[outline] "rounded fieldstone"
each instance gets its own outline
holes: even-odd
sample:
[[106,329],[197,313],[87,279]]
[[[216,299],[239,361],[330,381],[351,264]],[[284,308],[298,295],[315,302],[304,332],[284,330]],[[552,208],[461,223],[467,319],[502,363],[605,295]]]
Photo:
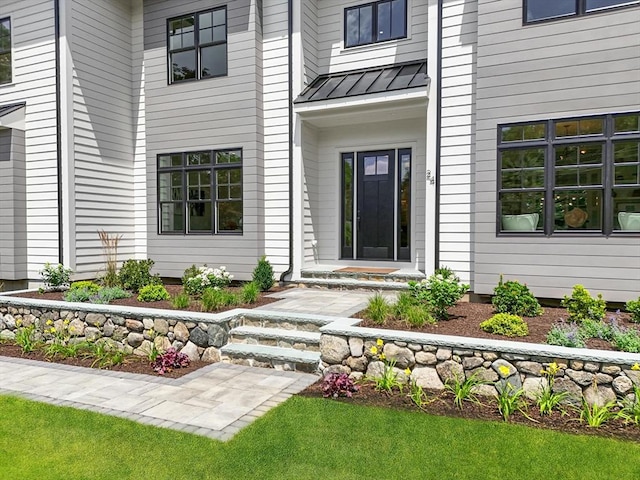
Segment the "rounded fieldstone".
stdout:
[[351,369],[347,366],[343,365],[332,365],[328,367],[323,371],[323,375],[326,376],[333,373],[343,374],[343,373],[348,375],[351,373]]
[[396,361],[395,366],[400,369],[404,369],[409,368],[415,365],[415,360],[413,352],[409,349],[405,347],[401,347],[391,343],[384,345],[384,353],[386,357],[389,361]]
[[439,348],[437,349],[436,356],[437,360],[440,361],[450,360],[452,355],[452,353],[451,349]]
[[366,357],[362,356],[356,357],[350,356],[344,363],[353,371],[357,371],[362,372],[366,371],[367,366],[368,362]]
[[498,381],[499,377],[497,373],[493,369],[480,367],[473,370],[466,371],[466,377],[469,378],[474,375],[477,380],[484,382],[494,382]]
[[603,373],[599,373],[595,374],[595,384],[598,385],[609,385],[613,381],[613,377],[609,375],[607,375]]
[[418,344],[408,343],[407,347],[411,350],[415,352],[418,352],[422,350],[422,346]]
[[495,386],[491,384],[481,384],[473,387],[472,392],[477,395],[489,397],[493,397],[497,396],[497,390]]
[[96,313],[88,313],[85,318],[84,320],[87,325],[94,327],[101,327],[105,324],[106,320],[106,319],[105,315]]
[[208,347],[209,343],[209,338],[206,332],[205,332],[199,327],[195,327],[190,333],[189,340],[198,346],[204,348]]
[[84,335],[87,341],[91,342],[96,340],[101,337],[101,333],[99,328],[95,327],[86,327],[84,333]]
[[189,340],[189,331],[185,324],[183,322],[179,322],[175,325],[174,330],[175,341],[176,340],[180,342],[185,343]]
[[488,361],[492,362],[498,359],[498,355],[496,353],[492,352],[483,352],[482,357],[487,361]]
[[567,376],[577,384],[581,386],[587,386],[593,383],[594,374],[584,371],[578,371],[570,369],[565,370],[566,377]]
[[191,361],[196,361],[200,359],[200,356],[197,345],[190,341],[186,343],[186,345],[179,351],[182,353],[188,356]]
[[521,362],[516,362],[516,366],[521,373],[529,375],[537,376],[541,376],[541,371],[544,369],[541,363],[530,361],[519,361]]
[[570,368],[574,370],[582,370],[584,367],[584,363],[583,361],[575,360],[571,360],[569,363]]
[[583,393],[585,401],[590,405],[594,405],[603,406],[610,402],[615,402],[616,396],[612,388],[600,386],[591,385],[585,389]]
[[110,337],[114,334],[115,326],[111,319],[110,319],[105,322],[105,323],[103,327],[103,335],[106,337]]
[[148,330],[153,328],[154,327],[154,323],[152,319],[148,318],[143,318],[142,322],[143,322],[144,329]]
[[221,361],[221,357],[219,349],[218,349],[214,347],[209,347],[207,348],[206,348],[202,355],[202,356],[201,360],[205,362],[212,363],[217,363]]
[[601,367],[601,372],[608,375],[615,375],[619,374],[622,370],[619,366],[615,365],[605,365]]
[[593,372],[594,373],[600,370],[600,365],[597,363],[590,362],[586,362],[583,367],[583,369],[589,372]]
[[0,331],[0,340],[14,340],[15,338],[15,333],[12,331],[8,329],[7,329]]
[[140,346],[144,340],[143,334],[135,332],[130,332],[127,336],[126,343],[134,349]]
[[436,356],[434,353],[421,351],[415,353],[415,360],[417,364],[426,365],[434,365],[438,362]]
[[436,370],[444,384],[451,381],[461,381],[464,377],[464,373],[462,365],[454,361],[450,360],[446,360],[436,366]]
[[368,364],[366,372],[366,377],[373,378],[378,378],[382,377],[384,373],[385,365],[382,361],[373,361]]
[[15,318],[14,316],[10,314],[6,314],[4,317],[4,322],[8,329],[13,329],[16,327]]
[[171,342],[169,340],[166,336],[158,336],[153,339],[153,343],[154,343],[158,351],[162,352],[166,352],[171,346]]
[[508,378],[519,372],[512,364],[507,361],[503,359],[498,359],[492,363],[491,368],[502,378]]
[[349,373],[349,378],[353,380],[354,382],[358,382],[362,380],[364,378],[364,374],[365,373],[352,371],[350,375]]
[[571,403],[575,403],[579,404],[581,400],[582,396],[582,389],[574,382],[570,378],[564,377],[560,377],[555,379],[553,387],[553,392],[557,393],[566,392],[567,394],[566,402]]
[[74,319],[69,323],[68,328],[70,335],[75,336],[83,336],[85,333],[85,327],[86,327],[84,322],[78,319]]
[[143,332],[144,328],[144,327],[143,323],[137,320],[131,319],[126,319],[125,323],[125,327],[130,331],[135,332]]
[[125,318],[120,316],[113,315],[112,314],[111,319],[115,325],[122,326],[126,325],[125,324]]
[[169,323],[164,319],[155,319],[153,323],[153,328],[158,334],[159,335],[166,335],[169,331]]
[[228,341],[228,333],[221,325],[213,324],[208,326],[207,334],[208,340],[208,345],[213,347],[220,348],[225,345]]
[[612,387],[615,392],[620,395],[624,395],[632,390],[633,385],[632,381],[627,377],[622,375],[615,378],[612,382]]
[[358,337],[350,337],[348,341],[349,346],[350,350],[350,355],[353,357],[361,357],[364,352],[364,342],[362,338]]
[[112,337],[114,340],[118,341],[122,341],[128,334],[128,330],[123,326],[117,326],[114,331]]
[[331,335],[321,335],[320,345],[321,359],[330,364],[340,364],[350,355],[350,349],[347,341],[345,338]]
[[534,400],[538,398],[541,393],[547,385],[547,381],[544,377],[529,376],[525,378],[525,379],[522,385],[524,392],[525,397],[529,399]]
[[444,388],[444,385],[438,374],[435,367],[417,367],[413,369],[410,377],[411,381],[417,383],[415,384],[423,388],[436,389],[440,390]]
[[481,357],[477,357],[473,356],[475,357],[466,357],[464,358],[462,363],[465,370],[472,370],[482,365],[484,361]]
[[134,355],[143,356],[149,356],[153,349],[153,343],[148,340],[144,340],[140,346],[138,348],[134,349]]

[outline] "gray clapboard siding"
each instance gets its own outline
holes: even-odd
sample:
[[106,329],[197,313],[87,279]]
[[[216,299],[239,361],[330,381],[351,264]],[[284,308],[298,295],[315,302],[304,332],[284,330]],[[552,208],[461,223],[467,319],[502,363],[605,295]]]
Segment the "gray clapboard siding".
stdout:
[[53,2],[49,0],[3,0],[0,16],[9,16],[11,20],[13,47],[13,84],[0,85],[0,105],[26,101],[25,115],[26,125],[23,142],[22,165],[17,171],[25,192],[22,206],[13,205],[21,218],[14,216],[15,228],[21,229],[23,233],[15,237],[18,250],[14,250],[16,265],[15,273],[16,279],[38,279],[38,272],[45,262],[57,262],[58,256],[56,143],[55,66],[55,51]]
[[442,25],[442,95],[441,126],[440,215],[439,253],[440,263],[454,269],[463,282],[473,282],[473,239],[471,234],[473,222],[475,142],[475,103],[474,84],[476,80],[477,52],[477,1],[451,0],[444,2]]
[[[147,191],[147,233],[148,255],[156,261],[156,271],[164,276],[180,277],[185,268],[193,264],[223,265],[239,279],[248,279],[262,249],[263,235],[260,230],[262,209],[261,189],[263,172],[263,154],[260,140],[263,122],[260,111],[262,92],[262,63],[260,59],[262,27],[256,12],[260,10],[256,0],[242,0],[234,2],[200,0],[196,1],[174,2],[166,0],[144,2],[145,124]],[[157,235],[157,217],[156,158],[159,153],[243,147],[243,185],[244,231],[242,235]],[[215,7],[227,5],[228,31],[228,76],[167,85],[166,19]]]
[[609,301],[625,301],[637,296],[640,291],[640,241],[638,236],[614,236],[607,238],[600,236],[496,236],[496,126],[500,123],[635,110],[640,109],[640,11],[638,7],[526,26],[522,25],[522,3],[518,0],[494,1],[480,0],[478,16],[478,52],[475,228],[475,263],[474,290],[478,293],[491,293],[497,282],[500,273],[527,283],[536,295],[556,298],[569,293],[574,284],[581,283],[594,292],[602,292]]

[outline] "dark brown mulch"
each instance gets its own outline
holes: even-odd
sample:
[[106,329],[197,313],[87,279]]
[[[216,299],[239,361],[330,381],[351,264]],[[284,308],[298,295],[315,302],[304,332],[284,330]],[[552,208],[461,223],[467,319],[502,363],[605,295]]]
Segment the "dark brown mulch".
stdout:
[[[115,300],[109,303],[113,305],[159,309],[177,310],[172,304],[170,300],[165,301],[143,302],[139,302],[135,294],[128,298]],[[283,290],[282,287],[276,286],[266,292],[262,292],[256,302],[252,304],[243,304],[236,307],[225,307],[216,311],[216,313],[225,311],[240,307],[243,308],[255,308],[272,303],[280,299],[267,297],[267,295]],[[59,301],[64,301],[64,292],[46,292],[42,293],[35,291],[31,292],[26,292],[14,295],[19,297]],[[183,289],[181,285],[165,285],[166,289],[172,297],[182,293]],[[178,310],[186,311],[201,312],[202,310],[199,300],[192,300],[188,308]],[[242,287],[233,286],[228,289],[235,293],[239,293]]]
[[[489,397],[479,397],[482,403],[465,402],[461,410],[454,405],[452,393],[440,391],[426,391],[428,399],[432,401],[420,408],[415,405],[406,394],[395,391],[391,395],[384,392],[377,391],[372,384],[365,383],[360,385],[360,390],[350,398],[327,399],[327,401],[337,401],[365,406],[372,406],[409,411],[421,411],[433,415],[503,422],[502,417],[498,411],[496,401]],[[519,412],[510,417],[509,423],[519,424],[537,428],[549,429],[568,433],[586,435],[595,435],[629,441],[640,442],[640,427],[632,424],[626,424],[620,419],[611,420],[598,428],[593,428],[579,421],[579,413],[569,411],[565,416],[560,412],[555,412],[551,415],[545,416],[540,415],[536,405],[531,403],[525,411],[530,418]],[[323,396],[320,382],[312,385],[303,391],[299,395],[318,398]]]
[[[361,326],[376,328],[390,329],[470,337],[534,343],[545,343],[547,335],[553,324],[568,318],[567,310],[563,308],[551,307],[545,307],[542,316],[524,318],[529,327],[529,335],[522,337],[506,337],[484,332],[478,325],[495,314],[492,304],[482,303],[460,302],[449,310],[450,316],[449,320],[441,320],[435,325],[426,325],[420,328],[411,327],[401,320],[397,319],[387,320],[384,325],[379,325],[369,320],[364,320]],[[598,339],[591,339],[586,342],[588,348],[604,350],[614,350],[609,342]],[[617,317],[618,325],[629,328],[638,329],[638,325],[629,321],[630,315],[626,313],[620,313]],[[354,316],[358,318],[365,318],[363,310]],[[616,313],[609,312],[607,319]]]
[[[27,353],[23,353],[21,347],[15,344],[0,342],[0,356],[29,359],[45,362],[92,368],[99,368],[92,365],[95,359],[89,358],[64,358],[60,357],[48,358],[42,351],[37,350]],[[148,359],[130,354],[126,359],[124,363],[105,368],[107,370],[151,375],[156,376],[160,376],[154,372]],[[201,361],[191,361],[188,367],[180,368],[167,373],[162,377],[173,378],[178,378],[183,376],[209,364]]]

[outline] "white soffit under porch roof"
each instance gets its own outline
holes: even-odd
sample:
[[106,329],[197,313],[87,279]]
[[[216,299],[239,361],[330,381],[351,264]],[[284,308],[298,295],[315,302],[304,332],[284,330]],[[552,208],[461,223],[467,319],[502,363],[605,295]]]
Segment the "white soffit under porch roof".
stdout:
[[16,129],[24,131],[25,129],[25,103],[13,104],[0,106],[0,127],[7,128]]

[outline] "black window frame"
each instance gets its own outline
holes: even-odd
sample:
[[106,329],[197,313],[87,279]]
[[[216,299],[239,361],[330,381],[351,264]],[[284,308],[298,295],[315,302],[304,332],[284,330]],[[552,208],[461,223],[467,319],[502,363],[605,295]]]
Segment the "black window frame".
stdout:
[[[156,199],[157,203],[157,234],[162,235],[180,235],[184,236],[205,235],[225,235],[242,236],[244,232],[243,224],[244,218],[244,155],[242,146],[233,148],[215,149],[201,149],[182,152],[170,152],[158,154],[156,159],[157,173],[156,185],[157,189]],[[240,170],[240,199],[228,198],[218,198],[218,190],[217,171]],[[208,171],[210,176],[210,198],[203,201],[189,198],[188,173],[197,171]],[[240,204],[241,215],[239,229],[219,229],[219,204],[235,202]],[[210,203],[211,213],[211,229],[190,231],[188,218],[193,205]],[[181,197],[178,201],[173,199],[161,200],[161,174],[181,173]],[[181,204],[183,223],[181,230],[171,230],[163,231],[162,224],[162,208],[164,204]],[[187,161],[188,155],[209,154],[211,163],[189,165]],[[239,162],[217,163],[218,154],[229,154],[232,153],[239,153]],[[175,158],[181,156],[180,165],[161,166],[161,158]],[[233,184],[229,183],[229,187]]]
[[622,0],[619,5],[607,6],[591,10],[587,10],[587,0],[574,0],[575,4],[575,13],[572,13],[547,17],[538,19],[528,20],[528,2],[537,0],[523,0],[523,10],[522,17],[523,25],[529,25],[550,22],[569,18],[580,17],[615,10],[640,6],[640,0]]
[[[167,81],[169,85],[193,81],[203,80],[228,76],[228,16],[227,5],[221,6],[200,11],[193,13],[184,14],[167,19],[166,24],[167,67]],[[224,28],[225,31],[224,40],[214,41],[203,43],[200,42],[200,16],[208,13],[212,13],[224,10],[225,19]],[[220,45],[225,45],[225,64],[224,73],[202,76],[202,48],[215,47]],[[194,41],[192,47],[171,48],[171,23],[177,20],[185,19],[193,16],[194,33],[193,31]],[[193,50],[195,58],[195,77],[175,80],[173,76],[172,54],[179,53],[188,52]]]
[[0,53],[0,57],[8,56],[8,78],[4,80],[0,77],[0,85],[7,85],[13,83],[13,59],[12,50],[13,48],[12,35],[11,16],[0,18],[0,23],[9,22],[8,35],[4,35],[0,35],[0,40],[5,36],[8,38],[8,48],[2,48],[2,41],[0,41]]
[[[372,2],[348,7],[344,9],[343,28],[343,44],[345,49],[347,49],[369,45],[393,41],[405,38],[407,38],[408,32],[408,19],[409,15],[408,8],[408,0],[404,0],[404,9],[405,13],[404,18],[404,26],[403,33],[397,36],[383,39],[378,39],[377,29],[378,11],[378,7],[382,4],[388,3],[391,6],[393,0],[380,0]],[[358,10],[371,6],[372,10],[371,28],[372,36],[372,41],[368,42],[358,43],[351,45],[347,43],[348,35],[347,20],[349,11]]]
[[[640,231],[634,230],[614,229],[615,220],[614,201],[614,189],[632,189],[640,192],[640,173],[637,178],[638,183],[616,184],[615,171],[614,144],[625,140],[640,143],[640,119],[638,131],[628,132],[615,132],[614,122],[616,118],[630,116],[640,116],[640,111],[630,111],[596,115],[566,117],[554,119],[535,120],[524,122],[511,122],[497,125],[496,194],[496,236],[609,236],[613,235],[640,236]],[[593,164],[593,167],[601,166],[601,185],[573,186],[556,186],[556,149],[559,148],[602,144],[602,163]],[[589,229],[561,230],[555,229],[555,209],[556,193],[564,191],[569,192],[573,190],[598,190],[602,192],[601,203],[601,227],[597,229]],[[544,152],[544,187],[502,188],[502,159],[505,151],[528,150],[541,148]],[[542,220],[542,228],[534,231],[504,230],[502,223],[502,195],[506,193],[534,193],[539,192],[543,193]],[[556,136],[556,125],[566,122],[592,121],[601,118],[603,122],[603,130],[601,134],[579,134],[571,136]],[[502,136],[503,128],[531,126],[535,124],[545,124],[544,138],[514,141],[503,141]],[[640,172],[640,158],[637,163]]]

